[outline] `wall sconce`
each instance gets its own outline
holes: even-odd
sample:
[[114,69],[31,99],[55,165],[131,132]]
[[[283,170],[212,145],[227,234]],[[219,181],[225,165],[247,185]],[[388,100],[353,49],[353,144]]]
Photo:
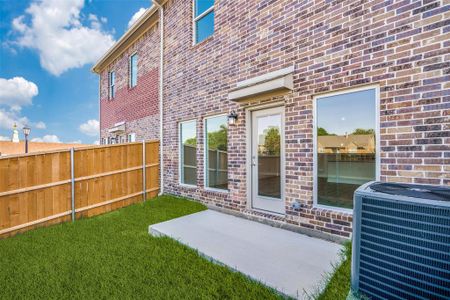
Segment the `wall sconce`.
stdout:
[[227,115],[228,123],[229,125],[233,125],[236,124],[238,116],[236,112],[233,109],[233,112],[232,110],[228,116]]

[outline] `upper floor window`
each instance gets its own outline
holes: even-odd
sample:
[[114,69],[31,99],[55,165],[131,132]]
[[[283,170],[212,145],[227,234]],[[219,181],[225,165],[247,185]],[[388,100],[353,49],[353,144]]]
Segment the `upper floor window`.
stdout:
[[115,96],[115,73],[114,71],[110,71],[108,76],[109,86],[109,99],[113,99]]
[[210,36],[214,33],[214,0],[194,0],[194,42],[198,43],[204,40]]
[[137,85],[138,69],[138,56],[137,54],[133,54],[130,58],[130,63],[129,61],[130,67],[130,87],[133,87]]

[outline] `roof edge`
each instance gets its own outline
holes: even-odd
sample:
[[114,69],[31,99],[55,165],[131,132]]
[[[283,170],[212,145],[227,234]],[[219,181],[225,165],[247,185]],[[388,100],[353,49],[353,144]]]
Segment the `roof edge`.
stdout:
[[158,11],[158,7],[156,5],[152,5],[151,7],[147,9],[141,17],[130,27],[112,47],[99,59],[91,69],[92,72],[99,74],[102,70],[102,64],[106,62],[123,44],[125,44],[132,35],[151,17]]

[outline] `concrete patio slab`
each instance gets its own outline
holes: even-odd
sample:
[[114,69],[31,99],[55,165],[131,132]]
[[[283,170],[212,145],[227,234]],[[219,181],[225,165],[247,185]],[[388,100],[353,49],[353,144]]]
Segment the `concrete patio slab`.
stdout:
[[175,239],[184,244],[197,250],[203,255],[215,261],[226,265],[270,286],[287,295],[301,299],[305,299],[319,288],[323,282],[324,275],[332,271],[332,263],[338,263],[341,245],[252,221],[211,210],[201,212],[149,226],[149,232],[155,236],[168,236]]

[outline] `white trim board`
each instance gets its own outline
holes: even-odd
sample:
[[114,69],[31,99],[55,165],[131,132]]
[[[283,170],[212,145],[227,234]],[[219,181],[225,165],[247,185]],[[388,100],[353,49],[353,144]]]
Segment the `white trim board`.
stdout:
[[285,91],[293,90],[293,75],[294,67],[290,67],[275,71],[243,81],[237,83],[237,87],[228,94],[228,99],[236,101],[253,96],[269,92],[280,90],[287,90]]

